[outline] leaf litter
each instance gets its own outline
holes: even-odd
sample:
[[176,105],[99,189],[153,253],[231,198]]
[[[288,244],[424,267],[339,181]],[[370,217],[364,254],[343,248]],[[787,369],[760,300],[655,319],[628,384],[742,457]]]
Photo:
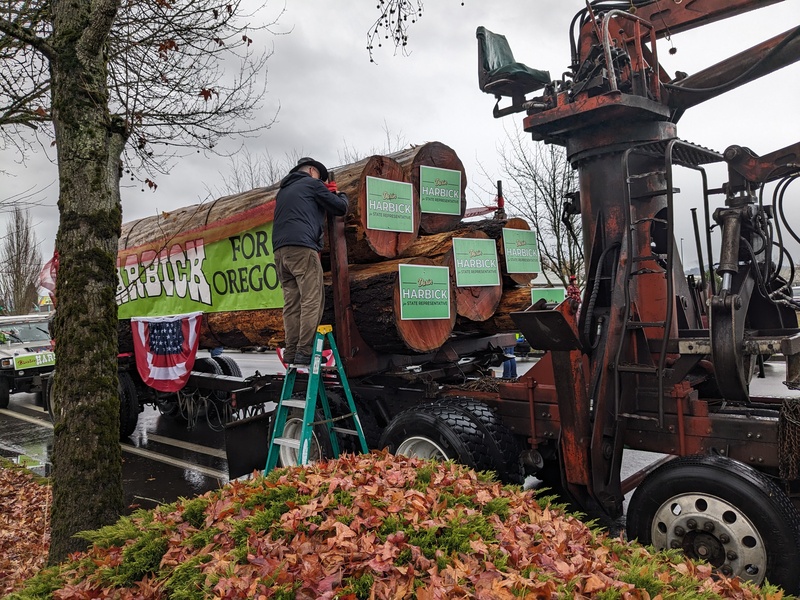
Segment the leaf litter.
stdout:
[[779,589],[765,584],[762,589],[714,574],[710,566],[688,560],[676,551],[657,552],[606,534],[586,524],[541,493],[499,483],[491,476],[451,462],[441,463],[377,452],[367,455],[350,455],[304,467],[278,468],[265,476],[257,474],[203,495],[121,518],[117,524],[81,534],[91,546],[61,565],[41,570],[47,550],[46,515],[50,500],[47,487],[0,468],[3,534],[0,563],[0,590],[18,590],[8,598],[156,600],[165,599],[392,600],[410,598],[421,600],[460,599],[493,600],[582,598],[633,600],[702,599],[724,598],[778,600],[785,597]]

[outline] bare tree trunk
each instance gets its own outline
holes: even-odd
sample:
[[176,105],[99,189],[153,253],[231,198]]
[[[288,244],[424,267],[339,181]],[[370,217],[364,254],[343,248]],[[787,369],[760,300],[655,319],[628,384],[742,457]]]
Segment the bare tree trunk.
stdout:
[[118,7],[118,0],[75,0],[52,3],[54,57],[51,61],[53,118],[57,143],[60,192],[59,202],[60,220],[56,248],[60,258],[56,292],[58,303],[54,327],[58,360],[55,372],[55,426],[54,430],[52,532],[49,561],[52,565],[86,544],[73,537],[75,533],[115,522],[124,508],[121,452],[119,442],[119,407],[117,361],[116,252],[121,223],[121,210],[118,185],[121,153],[124,143],[124,128],[109,116],[106,62],[106,37]]

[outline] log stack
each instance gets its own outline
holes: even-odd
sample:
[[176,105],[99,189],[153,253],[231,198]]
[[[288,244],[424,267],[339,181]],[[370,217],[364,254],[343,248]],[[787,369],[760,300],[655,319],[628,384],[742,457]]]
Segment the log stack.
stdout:
[[[502,228],[529,229],[528,223],[521,219],[464,222],[466,178],[462,162],[451,148],[436,141],[385,156],[373,156],[352,164],[332,169],[339,189],[348,195],[350,208],[345,219],[345,236],[349,266],[351,302],[355,323],[364,341],[378,353],[399,354],[429,353],[437,350],[454,335],[488,335],[516,330],[508,314],[530,306],[530,281],[534,274],[503,275],[500,286],[456,287],[453,238],[495,239],[501,273],[505,273]],[[124,224],[120,238],[119,259],[121,266],[146,251],[155,256],[202,234],[207,246],[272,222],[279,185],[273,185]],[[215,312],[205,310],[200,343],[202,348],[263,346],[276,347],[283,342],[282,308],[277,307]],[[447,319],[421,320],[400,320],[398,264],[447,265],[451,274],[451,317]],[[414,221],[418,226],[413,233],[398,233],[368,229],[366,225],[366,177],[373,177],[411,183],[414,189]],[[461,171],[461,213],[457,215],[420,213],[420,164]],[[124,318],[120,322],[120,351],[130,351],[130,322]],[[326,272],[326,286],[329,294],[324,322],[333,322],[334,314],[330,288],[330,274]],[[329,265],[327,239],[322,264]],[[151,312],[141,316],[155,316],[166,312]]]

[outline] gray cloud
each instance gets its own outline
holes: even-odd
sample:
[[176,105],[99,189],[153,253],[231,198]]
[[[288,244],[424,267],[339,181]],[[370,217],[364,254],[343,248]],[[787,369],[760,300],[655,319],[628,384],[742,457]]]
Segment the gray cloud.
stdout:
[[[572,15],[584,5],[582,0],[541,0],[533,3],[516,0],[467,0],[463,8],[457,0],[427,2],[425,15],[411,30],[410,55],[403,57],[384,45],[375,55],[378,65],[370,64],[366,48],[366,33],[376,14],[371,5],[328,0],[290,0],[280,26],[290,34],[255,41],[274,45],[275,53],[269,62],[268,94],[264,101],[264,120],[268,120],[280,106],[277,122],[260,136],[243,142],[254,154],[266,150],[277,158],[296,150],[334,166],[344,145],[364,151],[384,145],[386,128],[413,144],[436,140],[448,144],[460,154],[471,180],[478,178],[478,160],[496,177],[496,144],[504,138],[504,127],[511,129],[521,126],[521,114],[496,121],[490,113],[495,99],[478,91],[475,29],[479,24],[506,35],[518,60],[536,68],[548,69],[555,78],[569,66],[569,25]],[[734,143],[750,147],[760,155],[800,140],[796,111],[800,65],[795,65],[688,111],[677,127],[682,138],[720,151]],[[796,3],[786,2],[672,37],[678,54],[668,56],[669,41],[659,41],[660,58],[669,71],[695,72],[785,30],[797,23]],[[175,163],[168,176],[157,176],[158,190],[141,192],[141,185],[126,181],[122,193],[125,222],[198,202],[222,182],[219,173],[228,171],[226,158],[193,154]],[[0,169],[14,173],[13,178],[0,175],[0,200],[34,185],[42,187],[56,180],[56,167],[41,155],[33,156],[24,169],[14,163],[14,155],[0,154]],[[57,224],[56,185],[40,194],[45,205],[32,210],[44,256],[51,255]],[[680,212],[688,209],[700,201],[681,198]],[[224,150],[234,151],[242,140],[225,143]],[[470,196],[471,206],[492,199]]]

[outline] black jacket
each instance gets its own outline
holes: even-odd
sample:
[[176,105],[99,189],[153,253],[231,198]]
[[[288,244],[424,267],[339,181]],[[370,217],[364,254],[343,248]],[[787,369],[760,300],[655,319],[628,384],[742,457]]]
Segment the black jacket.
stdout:
[[323,225],[327,211],[338,216],[346,214],[349,205],[347,197],[344,193],[334,193],[329,191],[323,182],[304,172],[296,172],[290,174],[281,181],[280,189],[277,195],[273,227],[273,250],[286,246],[304,246],[320,251],[323,245]]

